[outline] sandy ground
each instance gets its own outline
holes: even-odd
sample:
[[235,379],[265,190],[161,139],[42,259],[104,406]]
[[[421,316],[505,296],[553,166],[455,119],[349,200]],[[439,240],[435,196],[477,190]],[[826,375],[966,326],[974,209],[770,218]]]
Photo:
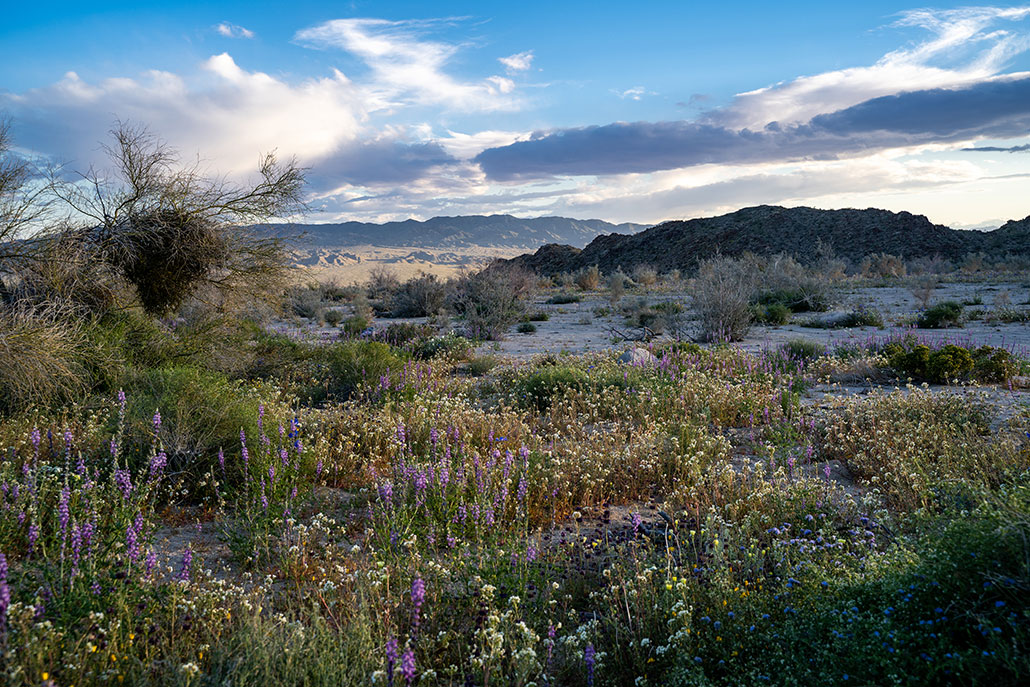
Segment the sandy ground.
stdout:
[[483,267],[496,258],[511,258],[526,252],[525,248],[491,247],[425,248],[373,246],[369,245],[330,249],[320,248],[302,249],[297,251],[296,259],[302,281],[314,280],[318,281],[333,280],[342,285],[366,282],[374,268],[387,268],[403,281],[416,276],[420,273],[434,274],[444,279],[452,277],[465,270],[475,271]]
[[[1030,323],[989,324],[979,321],[969,322],[964,327],[943,330],[913,329],[903,323],[919,313],[919,304],[909,290],[901,287],[864,287],[841,290],[837,295],[833,312],[812,314],[811,317],[825,317],[837,312],[849,312],[861,307],[880,311],[887,326],[881,329],[870,327],[837,330],[806,327],[793,323],[782,326],[755,325],[740,345],[749,350],[777,347],[793,339],[805,339],[830,345],[880,338],[907,331],[929,340],[947,340],[962,344],[1006,346],[1015,352],[1030,354]],[[494,352],[518,358],[526,358],[540,353],[565,351],[578,353],[626,347],[625,341],[613,340],[611,328],[628,331],[621,315],[596,316],[594,310],[610,306],[605,292],[586,294],[582,302],[552,306],[539,297],[531,309],[547,312],[551,316],[548,321],[535,323],[538,329],[534,334],[518,334],[514,327],[504,341],[486,343],[480,348],[484,352]],[[994,284],[972,283],[943,284],[934,292],[931,304],[949,300],[964,301],[983,300],[982,305],[966,306],[967,311],[1000,307],[1025,308],[1030,290],[1025,284],[1015,282]],[[651,303],[668,300],[678,301],[687,307],[687,335],[692,331],[689,294],[682,292],[631,293],[622,300],[623,305],[644,297]],[[809,314],[795,315],[794,322],[808,319]]]

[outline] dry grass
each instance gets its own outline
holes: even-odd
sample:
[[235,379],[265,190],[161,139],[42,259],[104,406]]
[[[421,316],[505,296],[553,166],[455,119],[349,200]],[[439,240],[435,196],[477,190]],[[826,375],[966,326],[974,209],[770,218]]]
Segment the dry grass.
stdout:
[[83,331],[65,309],[53,306],[8,308],[0,310],[0,407],[27,407],[34,403],[48,403],[58,399],[69,398],[86,387],[86,375],[79,361],[85,339]]

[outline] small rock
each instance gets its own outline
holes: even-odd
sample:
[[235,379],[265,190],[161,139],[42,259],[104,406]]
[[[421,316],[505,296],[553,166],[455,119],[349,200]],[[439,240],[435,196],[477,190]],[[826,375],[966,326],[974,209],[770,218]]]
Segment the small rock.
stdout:
[[619,358],[620,363],[628,364],[634,366],[647,366],[654,365],[659,361],[656,357],[646,349],[638,347],[628,350],[622,354]]

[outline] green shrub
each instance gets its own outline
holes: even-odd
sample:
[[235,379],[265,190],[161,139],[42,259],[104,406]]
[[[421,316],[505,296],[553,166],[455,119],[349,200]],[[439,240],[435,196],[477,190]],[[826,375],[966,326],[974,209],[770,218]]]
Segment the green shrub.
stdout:
[[472,375],[477,376],[481,376],[487,373],[496,367],[500,362],[498,357],[487,354],[474,356],[469,362],[469,370]]
[[343,321],[344,317],[343,313],[339,310],[333,309],[325,312],[324,317],[326,324],[332,327],[335,327]]
[[948,301],[937,304],[928,309],[919,316],[916,321],[917,326],[921,328],[940,328],[957,327],[961,326],[963,306],[959,303],[954,301]]
[[479,339],[495,340],[502,337],[511,325],[521,320],[526,310],[526,304],[535,287],[536,278],[531,273],[518,267],[495,264],[476,274],[461,278],[454,283],[451,298],[451,308],[465,320],[467,335]]
[[782,306],[794,313],[799,313],[812,311],[819,312],[827,311],[829,302],[824,291],[816,290],[781,288],[780,289],[766,290],[762,291],[751,301],[755,304],[765,306]]
[[860,309],[848,313],[838,321],[837,327],[846,328],[869,326],[881,328],[884,326],[884,321],[880,313],[874,310]]
[[933,350],[925,345],[910,346],[905,343],[893,342],[884,347],[884,353],[895,370],[916,380],[938,383],[959,379],[986,382],[1003,382],[1018,372],[1018,363],[1007,350],[988,346],[972,350],[952,344],[945,345],[940,350]]
[[146,456],[155,432],[155,412],[161,413],[157,439],[168,455],[170,472],[182,472],[189,484],[194,485],[203,480],[204,474],[216,467],[218,450],[233,451],[239,446],[241,429],[249,436],[256,436],[260,401],[256,392],[218,373],[190,366],[167,366],[142,371],[133,377],[125,389],[127,398],[126,424],[124,441],[128,450],[122,454]]
[[528,321],[534,322],[549,321],[549,314],[544,311],[535,311],[528,314]]
[[577,303],[582,300],[582,296],[574,293],[562,292],[550,297],[546,302],[549,304],[558,305]]
[[453,333],[427,339],[417,344],[412,350],[412,355],[418,359],[427,359],[437,357],[446,357],[454,359],[467,359],[472,356],[473,348],[473,343],[468,339]]
[[531,334],[537,332],[537,326],[531,322],[523,322],[518,325],[517,330],[520,333],[527,334]]
[[433,274],[422,274],[417,277],[408,280],[398,288],[393,295],[391,315],[395,317],[420,317],[436,315],[444,309],[446,298],[446,285]]
[[589,377],[586,371],[576,367],[557,365],[545,367],[521,380],[517,388],[520,396],[533,406],[541,410],[545,409],[550,405],[552,398],[569,389],[580,390],[587,388],[590,383]]
[[414,323],[392,323],[376,335],[378,339],[396,346],[403,346],[410,343],[428,339],[434,336],[437,332],[436,328],[431,325]]
[[371,322],[369,318],[361,315],[355,315],[346,319],[343,323],[343,330],[349,335],[357,335],[369,328]]
[[754,321],[771,325],[785,325],[789,322],[792,311],[785,305],[778,303],[773,303],[769,305],[755,308]]

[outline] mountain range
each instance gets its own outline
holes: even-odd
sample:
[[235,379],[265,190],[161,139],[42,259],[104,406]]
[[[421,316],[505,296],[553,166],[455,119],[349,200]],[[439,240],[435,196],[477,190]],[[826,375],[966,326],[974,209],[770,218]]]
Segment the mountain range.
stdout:
[[477,247],[533,250],[545,244],[556,243],[582,247],[600,235],[635,233],[650,225],[627,223],[615,224],[599,220],[580,220],[561,217],[519,218],[510,215],[470,216],[438,217],[423,221],[409,220],[383,223],[349,222],[333,224],[288,224],[279,231],[301,234],[301,246],[307,248],[332,248],[369,245],[378,246],[451,249]]
[[691,272],[701,260],[717,255],[738,256],[746,252],[764,255],[784,253],[793,255],[803,262],[813,262],[828,249],[838,257],[855,262],[870,254],[887,253],[906,259],[937,256],[950,260],[958,260],[970,253],[983,253],[992,257],[1014,255],[1030,257],[1030,218],[1008,222],[994,231],[959,230],[932,223],[923,215],[877,209],[824,210],[807,207],[790,208],[764,205],[742,209],[722,216],[668,222],[628,235],[611,234],[598,236],[583,248],[567,245],[551,244],[540,247],[535,253],[519,256],[508,261],[547,275],[573,271],[595,265],[606,273],[621,268],[627,271],[643,263],[662,271],[677,269]]

